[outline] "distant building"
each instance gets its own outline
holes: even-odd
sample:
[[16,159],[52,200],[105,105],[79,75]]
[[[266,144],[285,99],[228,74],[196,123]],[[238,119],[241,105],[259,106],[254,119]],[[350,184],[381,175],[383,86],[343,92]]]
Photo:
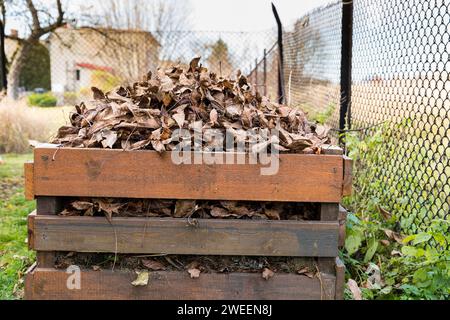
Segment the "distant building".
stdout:
[[150,32],[135,30],[123,30],[104,28],[73,28],[69,26],[59,29],[48,38],[48,47],[50,52],[51,70],[51,88],[54,93],[77,92],[90,86],[92,76],[95,71],[105,72],[124,81],[131,81],[139,79],[149,71],[155,69],[158,64],[158,60],[160,45]]

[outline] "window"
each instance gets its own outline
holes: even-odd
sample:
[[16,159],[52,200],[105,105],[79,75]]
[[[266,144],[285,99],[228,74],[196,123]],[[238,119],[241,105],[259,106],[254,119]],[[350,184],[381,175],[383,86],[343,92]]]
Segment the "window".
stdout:
[[81,77],[81,71],[80,70],[76,70],[76,80],[79,81],[80,81]]

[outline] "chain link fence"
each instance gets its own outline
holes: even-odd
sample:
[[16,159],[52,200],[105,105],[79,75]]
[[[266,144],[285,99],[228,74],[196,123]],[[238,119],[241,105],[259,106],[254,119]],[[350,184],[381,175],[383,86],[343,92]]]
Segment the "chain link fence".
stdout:
[[353,32],[353,73],[351,119],[352,127],[359,128],[370,125],[377,125],[384,122],[388,124],[382,146],[379,151],[379,165],[373,168],[374,178],[386,188],[378,188],[375,196],[393,212],[402,215],[402,227],[415,232],[429,226],[432,219],[450,219],[449,211],[450,195],[450,147],[449,143],[450,135],[450,62],[449,58],[450,46],[450,2],[437,0],[426,1],[382,0],[354,0]]
[[[413,232],[426,228],[434,218],[449,219],[450,189],[450,95],[450,2],[443,0],[354,0],[335,2],[315,10],[297,20],[294,25],[285,26],[282,43],[284,60],[280,61],[279,45],[276,30],[257,32],[203,32],[181,31],[177,32],[122,30],[103,28],[83,28],[67,27],[59,30],[37,46],[21,77],[22,91],[30,91],[40,87],[57,95],[60,104],[73,104],[90,97],[90,87],[95,86],[107,91],[117,85],[138,80],[149,71],[155,71],[158,66],[167,67],[175,63],[187,65],[194,56],[202,56],[203,64],[218,75],[228,76],[239,70],[248,76],[255,91],[278,101],[280,92],[285,103],[305,109],[313,119],[329,124],[336,134],[348,127],[367,135],[374,134],[375,130],[364,129],[385,127],[384,141],[378,152],[379,162],[372,169],[370,184],[378,187],[369,190],[384,208],[402,217],[402,227]],[[13,59],[18,44],[7,38],[5,47],[8,60]],[[344,45],[347,23],[354,31],[349,46]],[[343,84],[345,74],[351,75],[351,88]],[[353,11],[348,22],[343,14],[350,5]],[[342,98],[352,101],[347,110]],[[352,57],[351,63],[345,63],[344,56]]]
[[[201,63],[211,71],[222,76],[234,76],[238,70],[247,75],[253,70],[255,60],[261,60],[266,50],[266,85],[264,86],[264,73],[261,67],[255,80],[255,85],[266,88],[266,92],[270,95],[272,83],[278,84],[272,75],[277,74],[278,58],[273,45],[276,41],[276,33],[271,30],[254,32],[151,31],[127,30],[86,27],[78,28],[69,25],[51,34],[48,38],[35,45],[32,61],[27,62],[21,75],[20,85],[23,93],[39,89],[50,91],[59,98],[59,104],[73,104],[78,101],[87,99],[91,96],[90,88],[94,86],[107,91],[118,85],[139,81],[148,71],[155,72],[158,67],[166,68],[178,64],[186,67],[194,56],[202,56]],[[19,43],[7,37],[5,48],[8,62],[13,60]]]
[[[338,132],[346,128],[339,127],[339,119],[344,116],[346,127],[367,137],[382,130],[382,142],[377,148],[376,165],[370,168],[370,180],[364,190],[383,207],[400,218],[402,228],[410,232],[416,232],[427,228],[433,219],[449,219],[450,191],[450,77],[450,2],[443,0],[356,0],[335,3],[317,9],[298,20],[292,31],[284,31],[284,84],[288,103],[304,108],[316,119],[325,121]],[[342,18],[344,7],[350,5],[353,11],[351,24],[353,31],[351,51],[345,53],[341,31],[345,22]],[[351,74],[350,109],[341,114],[343,88],[341,74],[344,70]],[[351,65],[344,65],[340,57],[349,53],[352,58]]]

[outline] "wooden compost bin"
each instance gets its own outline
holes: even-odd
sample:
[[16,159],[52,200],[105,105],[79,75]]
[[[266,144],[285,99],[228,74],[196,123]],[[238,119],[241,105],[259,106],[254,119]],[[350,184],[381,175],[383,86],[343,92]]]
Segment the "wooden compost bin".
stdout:
[[[25,299],[286,299],[343,299],[344,267],[338,258],[340,226],[339,218],[344,214],[339,206],[340,199],[351,192],[351,160],[342,155],[342,150],[335,147],[326,147],[323,155],[281,154],[278,173],[271,176],[260,175],[260,165],[241,164],[213,165],[177,165],[172,162],[170,153],[159,154],[153,151],[130,151],[99,149],[35,148],[34,163],[25,164],[26,198],[37,200],[37,209],[28,218],[29,248],[37,251],[37,262],[27,272],[25,286]],[[137,275],[131,271],[81,271],[81,290],[68,289],[66,285],[68,274],[63,270],[54,268],[55,253],[59,251],[105,253],[146,254],[158,253],[173,254],[314,257],[320,269],[320,276],[312,279],[302,275],[277,273],[267,281],[258,273],[202,273],[198,279],[191,279],[187,272],[164,271],[151,272],[148,286],[135,288],[131,283]],[[66,200],[74,197],[103,197],[177,199],[312,202],[321,204],[320,221],[273,221],[197,219],[194,226],[185,219],[172,218],[113,217],[114,229],[104,217],[58,217]]]

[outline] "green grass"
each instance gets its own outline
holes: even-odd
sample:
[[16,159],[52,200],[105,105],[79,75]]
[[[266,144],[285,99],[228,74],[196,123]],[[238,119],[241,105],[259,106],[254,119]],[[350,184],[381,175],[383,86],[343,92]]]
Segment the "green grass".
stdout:
[[27,239],[27,216],[35,207],[35,201],[25,201],[23,190],[23,162],[33,159],[31,154],[24,155],[3,155],[1,159],[5,162],[0,165],[0,300],[11,299],[18,299],[23,297],[23,276],[26,270],[32,263],[35,256],[33,252],[28,250],[26,241]]

